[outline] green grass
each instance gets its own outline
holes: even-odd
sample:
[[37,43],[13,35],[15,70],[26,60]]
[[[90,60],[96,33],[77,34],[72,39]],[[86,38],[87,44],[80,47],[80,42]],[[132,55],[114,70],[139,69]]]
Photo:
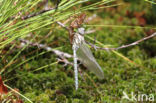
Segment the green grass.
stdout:
[[[74,81],[74,73],[72,65],[63,66],[63,64],[57,62],[57,57],[54,53],[41,49],[36,46],[25,46],[25,48],[17,48],[20,43],[17,38],[22,37],[33,42],[39,42],[43,44],[46,44],[51,47],[67,53],[72,54],[72,49],[70,43],[69,44],[68,32],[62,28],[57,25],[50,17],[53,12],[52,11],[41,16],[34,17],[26,20],[22,20],[18,22],[14,25],[8,26],[7,21],[2,19],[3,26],[8,28],[3,28],[0,32],[7,30],[6,32],[9,33],[7,41],[2,41],[0,44],[2,56],[0,67],[2,70],[1,74],[4,79],[5,84],[6,84],[13,88],[18,88],[21,94],[25,96],[35,103],[121,103],[119,102],[127,103],[132,101],[122,100],[123,91],[130,95],[131,95],[131,92],[143,94],[153,94],[156,98],[156,69],[156,60],[155,56],[156,50],[156,39],[154,38],[143,42],[138,45],[116,51],[111,51],[97,50],[97,51],[92,48],[91,49],[97,61],[102,68],[104,72],[104,80],[99,80],[94,74],[90,72],[81,65],[80,67],[81,71],[79,74],[79,87],[77,91],[75,90]],[[96,45],[103,47],[116,47],[133,42],[147,36],[147,32],[151,30],[155,30],[155,24],[147,24],[151,17],[152,13],[150,3],[142,2],[138,5],[134,3],[129,4],[124,2],[125,3],[117,7],[102,9],[98,10],[86,11],[87,17],[89,17],[96,13],[98,17],[87,23],[83,25],[87,30],[95,28],[96,32],[86,35],[85,39],[93,44],[94,38],[96,35]],[[69,16],[75,14],[70,11],[62,9],[65,13],[56,13],[56,20],[62,20],[62,22],[68,18]],[[143,17],[147,22],[143,27],[139,26],[139,20],[132,14],[135,12],[142,12],[143,10],[145,13]],[[125,13],[130,10],[131,16],[129,16]],[[11,13],[7,14],[8,19],[12,14]],[[50,31],[50,35],[46,38],[43,38],[49,33]],[[28,34],[31,34],[31,37],[27,37]],[[71,62],[74,61],[71,59],[67,59]],[[27,103],[28,101],[21,97]],[[37,3],[37,0],[33,1],[36,2],[31,4]],[[78,9],[75,13],[79,13]],[[120,2],[115,2],[116,5]],[[10,43],[15,44],[10,46]],[[22,8],[27,8],[27,4],[25,7]],[[136,9],[140,10],[141,11],[136,11]],[[66,9],[68,9],[65,4]],[[120,17],[122,20],[120,21]]]

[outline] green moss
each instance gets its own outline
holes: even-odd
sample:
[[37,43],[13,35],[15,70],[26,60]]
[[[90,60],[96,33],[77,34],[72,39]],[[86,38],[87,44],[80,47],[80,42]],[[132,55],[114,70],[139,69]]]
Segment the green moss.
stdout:
[[[51,66],[50,64],[56,62],[58,57],[53,53],[46,51],[37,47],[29,47],[24,50],[20,55],[18,59],[17,64],[15,63],[6,69],[4,76],[8,79],[7,84],[19,89],[22,94],[29,98],[36,103],[119,103],[122,101],[123,103],[127,103],[130,101],[121,100],[123,95],[123,91],[127,92],[129,96],[133,92],[138,93],[136,92],[147,93],[155,93],[156,77],[155,72],[156,74],[156,60],[155,56],[156,50],[156,45],[155,38],[143,42],[135,46],[119,50],[117,52],[122,54],[126,57],[133,61],[130,62],[110,51],[98,50],[91,49],[97,61],[102,68],[104,72],[104,79],[100,80],[92,73],[87,70],[80,64],[79,83],[79,87],[77,91],[75,90],[74,79],[74,75],[73,66],[70,65],[64,66],[63,63],[57,63]],[[100,41],[100,42],[109,47],[116,47],[127,44],[131,43],[142,38],[146,36],[146,29],[138,28],[133,29],[129,27],[109,27],[91,27],[96,30],[96,32],[88,35],[93,38],[96,36],[96,40]],[[139,5],[137,4],[130,6],[126,2],[122,8],[122,6],[111,8],[113,9],[108,9],[104,12],[103,10],[98,10],[94,13],[98,14],[98,17],[88,23],[93,24],[97,24],[122,25],[138,25],[138,19],[132,14],[136,11],[143,10],[148,13],[151,13],[149,8],[144,8],[145,4],[143,3]],[[72,54],[72,48],[69,41],[68,36],[68,32],[63,29],[53,26],[49,25],[45,28],[41,29],[39,35],[34,42],[38,42],[42,39],[41,43],[46,44],[52,48],[56,48],[67,53]],[[5,56],[7,57],[0,66],[2,68],[15,56],[20,49],[17,48],[14,53]],[[25,63],[24,63],[19,66],[16,65],[34,56],[36,56]],[[52,33],[45,39],[43,39],[47,34],[52,27]],[[126,15],[126,11],[130,11],[132,16]],[[92,43],[94,42],[86,38],[84,39]],[[47,67],[37,70],[39,68],[47,65]],[[73,60],[68,58],[69,62],[73,62]],[[86,26],[86,29],[91,29],[90,27]],[[123,17],[123,20],[118,20]],[[101,46],[97,43],[96,41],[96,45]],[[40,55],[39,54],[44,52],[44,54]],[[88,17],[91,15],[87,15]],[[135,62],[135,64],[131,62]]]

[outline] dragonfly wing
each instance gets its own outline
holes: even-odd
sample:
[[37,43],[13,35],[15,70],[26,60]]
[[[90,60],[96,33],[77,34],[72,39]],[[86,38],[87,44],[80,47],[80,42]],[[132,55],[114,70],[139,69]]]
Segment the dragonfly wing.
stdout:
[[91,51],[85,42],[84,43],[80,45],[79,49],[77,51],[77,56],[78,58],[84,65],[85,66],[91,71],[97,75],[98,77],[102,79],[104,76],[103,72],[100,66],[96,61]]

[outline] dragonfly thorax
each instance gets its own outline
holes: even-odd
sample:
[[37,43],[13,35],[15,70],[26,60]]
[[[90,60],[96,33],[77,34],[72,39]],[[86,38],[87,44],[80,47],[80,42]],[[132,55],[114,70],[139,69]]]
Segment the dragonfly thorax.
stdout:
[[73,43],[72,44],[76,46],[78,49],[80,45],[84,43],[84,36],[78,33],[76,33],[74,34]]
[[83,28],[78,28],[78,33],[81,33],[79,34],[84,35],[85,33],[85,29]]

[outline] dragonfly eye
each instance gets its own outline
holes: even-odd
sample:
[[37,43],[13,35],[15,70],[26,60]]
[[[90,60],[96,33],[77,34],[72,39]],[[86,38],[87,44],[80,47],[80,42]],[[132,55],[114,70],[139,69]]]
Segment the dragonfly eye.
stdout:
[[78,28],[78,32],[82,35],[86,34],[85,33],[85,29],[83,28]]

